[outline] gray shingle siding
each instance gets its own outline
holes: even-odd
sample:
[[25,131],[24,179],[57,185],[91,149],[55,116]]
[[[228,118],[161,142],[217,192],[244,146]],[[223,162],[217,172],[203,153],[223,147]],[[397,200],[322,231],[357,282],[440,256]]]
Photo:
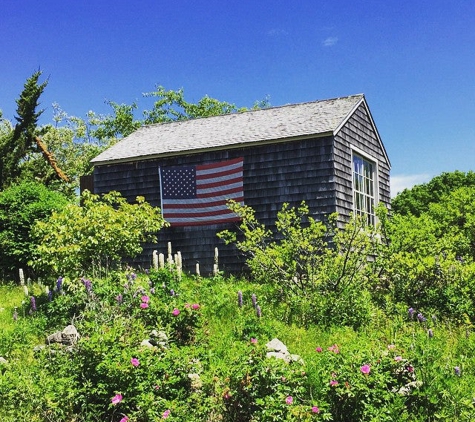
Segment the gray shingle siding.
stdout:
[[[160,205],[158,167],[218,161],[244,156],[244,202],[256,210],[256,217],[263,223],[272,227],[275,221],[277,213],[285,201],[296,206],[304,199],[316,215],[322,215],[335,211],[334,202],[334,184],[333,167],[327,158],[331,157],[332,137],[325,137],[292,142],[258,146],[253,148],[226,150],[187,156],[181,156],[159,160],[150,160],[133,163],[123,163],[96,167],[94,173],[95,193],[103,193],[113,190],[118,190],[132,202],[138,194],[144,196],[147,201],[156,206]],[[224,268],[232,272],[238,272],[242,267],[242,260],[237,260],[237,251],[232,247],[227,247],[216,237],[216,232],[229,228],[235,229],[235,225],[229,225],[166,228],[159,233],[158,245],[146,245],[143,256],[136,260],[134,264],[149,268],[152,252],[155,248],[165,253],[167,242],[171,241],[175,251],[180,249],[186,268],[192,272],[199,261],[204,273],[212,271],[214,252],[216,245],[220,250],[220,261]]]
[[342,221],[347,221],[349,215],[353,210],[352,171],[352,146],[363,152],[376,161],[378,165],[378,187],[379,201],[384,203],[389,206],[390,202],[390,189],[389,185],[390,167],[386,154],[371,123],[371,116],[363,103],[355,112],[336,135],[334,144],[335,152],[335,166],[337,185],[337,212],[343,217]]

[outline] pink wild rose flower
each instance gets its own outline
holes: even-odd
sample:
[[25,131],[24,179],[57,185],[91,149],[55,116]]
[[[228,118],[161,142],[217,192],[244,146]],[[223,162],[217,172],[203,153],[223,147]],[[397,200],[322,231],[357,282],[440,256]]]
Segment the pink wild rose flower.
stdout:
[[140,305],[141,308],[144,309],[148,308],[149,306],[149,304],[145,302],[142,302]]
[[131,359],[131,363],[134,367],[138,367],[140,363],[138,359],[137,358],[133,358]]
[[118,394],[117,394],[111,399],[111,403],[114,405],[116,405],[118,404],[122,401],[123,397],[120,393]]
[[317,406],[313,406],[311,410],[313,412],[311,413],[315,413],[317,414],[321,411],[320,410]]
[[174,316],[178,316],[180,314],[180,310],[178,308],[174,308],[172,312],[172,313]]
[[291,405],[293,402],[293,397],[291,396],[287,396],[285,400],[286,404]]
[[366,365],[361,366],[360,370],[363,374],[367,375],[369,374],[371,369],[369,365],[365,364]]
[[172,410],[168,409],[167,410],[163,412],[162,418],[165,419],[167,419],[170,415],[171,411]]

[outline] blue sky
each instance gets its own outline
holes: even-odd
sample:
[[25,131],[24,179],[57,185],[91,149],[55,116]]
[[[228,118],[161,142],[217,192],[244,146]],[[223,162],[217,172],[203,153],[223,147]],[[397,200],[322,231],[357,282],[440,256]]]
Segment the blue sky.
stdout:
[[252,106],[255,101],[268,97],[272,106],[364,93],[392,164],[393,194],[405,187],[424,182],[445,171],[475,171],[475,2],[468,0],[398,0],[335,0],[331,1],[305,0],[284,1],[278,0],[205,0],[70,1],[64,0],[22,1],[4,0],[0,20],[0,107],[6,118],[13,119],[18,96],[27,77],[40,67],[49,83],[42,97],[43,123],[52,121],[52,102],[57,102],[69,114],[84,117],[89,109],[103,114],[109,111],[105,99],[128,104],[137,101],[141,109],[150,107],[141,94],[152,91],[158,83],[168,89],[184,88],[187,101],[196,101],[206,95],[241,106]]

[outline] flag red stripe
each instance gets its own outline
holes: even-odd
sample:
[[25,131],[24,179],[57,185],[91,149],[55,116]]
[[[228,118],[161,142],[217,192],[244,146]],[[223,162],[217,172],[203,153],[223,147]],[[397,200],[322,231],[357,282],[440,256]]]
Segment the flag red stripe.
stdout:
[[224,171],[220,171],[213,173],[201,173],[197,171],[196,174],[196,180],[200,180],[211,179],[217,178],[234,174],[237,174],[242,175],[242,168],[237,168],[233,169],[229,169]]
[[242,158],[237,158],[235,159],[229,160],[222,162],[198,165],[196,166],[197,172],[200,170],[206,170],[215,168],[217,169],[220,167],[226,167],[233,164],[237,164],[241,162],[242,162]]
[[[170,203],[166,203],[167,209],[186,209],[203,208],[219,206],[227,206],[227,204],[229,200],[227,199],[223,199],[225,200],[213,201],[208,201],[205,203],[200,203],[196,202],[192,204],[181,204],[177,203],[177,204]],[[233,198],[233,201],[238,202],[243,202],[244,198],[242,195],[241,197],[239,197]]]
[[173,218],[189,218],[206,217],[223,215],[230,214],[235,216],[235,215],[231,210],[223,208],[224,209],[220,209],[213,211],[203,212],[189,213],[183,214],[185,213],[167,213],[169,212],[164,213],[164,217],[172,219]]
[[198,221],[192,222],[194,221],[178,222],[170,222],[173,227],[193,226],[208,225],[219,224],[232,223],[241,221],[242,220],[238,217],[234,217],[232,218],[224,219],[209,221]]

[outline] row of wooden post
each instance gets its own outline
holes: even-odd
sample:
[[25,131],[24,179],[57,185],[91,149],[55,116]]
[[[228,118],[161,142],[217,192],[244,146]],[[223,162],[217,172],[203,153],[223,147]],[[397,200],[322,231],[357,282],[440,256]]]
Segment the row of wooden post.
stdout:
[[[181,277],[182,269],[182,257],[180,251],[172,255],[172,246],[171,242],[168,242],[168,250],[166,264],[165,261],[165,255],[162,253],[158,253],[158,251],[154,249],[152,256],[152,264],[154,269],[156,270],[165,268],[165,263],[170,270],[175,266],[177,272],[179,277]],[[218,249],[216,246],[214,254],[213,275],[215,276],[219,274],[219,266]],[[195,269],[196,276],[200,276],[200,266],[197,261]]]

